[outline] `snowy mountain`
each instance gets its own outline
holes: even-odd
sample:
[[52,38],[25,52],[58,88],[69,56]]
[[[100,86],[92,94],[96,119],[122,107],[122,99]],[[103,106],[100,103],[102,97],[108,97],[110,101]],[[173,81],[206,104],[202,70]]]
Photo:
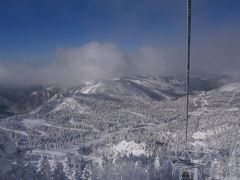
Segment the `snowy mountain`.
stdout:
[[[112,80],[85,82],[73,87],[64,88],[48,87],[32,91],[22,99],[8,106],[8,110],[16,115],[0,119],[0,130],[12,138],[20,149],[31,149],[25,156],[24,162],[36,169],[36,173],[41,172],[48,176],[55,171],[47,172],[41,167],[48,163],[51,168],[61,170],[62,176],[71,179],[82,177],[106,179],[129,179],[131,174],[131,179],[159,179],[159,177],[168,177],[168,179],[177,179],[177,174],[173,175],[171,169],[173,168],[169,159],[178,147],[181,151],[184,147],[185,109],[185,84],[183,80],[172,77],[152,77],[143,76],[139,77],[124,77]],[[240,144],[239,137],[239,113],[240,91],[236,90],[240,87],[240,81],[230,77],[220,76],[210,78],[196,77],[191,80],[190,112],[189,133],[189,150],[211,153],[219,163],[222,177],[238,177]],[[3,95],[1,99],[9,99]],[[9,103],[5,100],[3,104]],[[211,160],[210,164],[214,164]]]
[[11,116],[17,114],[30,112],[31,111],[42,105],[54,95],[60,91],[60,88],[56,87],[46,87],[48,88],[37,86],[39,87],[6,87],[4,86],[0,88],[0,118],[3,117]]

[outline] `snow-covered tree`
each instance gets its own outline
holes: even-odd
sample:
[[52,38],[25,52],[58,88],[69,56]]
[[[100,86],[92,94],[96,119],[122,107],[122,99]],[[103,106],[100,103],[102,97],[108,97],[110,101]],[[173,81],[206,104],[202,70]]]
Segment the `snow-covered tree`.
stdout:
[[157,156],[154,161],[154,167],[156,171],[159,171],[160,169],[160,163],[159,156]]
[[71,159],[71,155],[70,154],[66,154],[66,155],[65,159],[63,163],[64,167],[64,171],[69,178],[72,179],[73,175],[74,164],[72,163]]
[[35,179],[36,174],[36,170],[35,166],[30,163],[26,163],[23,165],[23,169],[22,176],[21,176],[23,180],[30,180]]
[[211,178],[214,179],[221,179],[221,171],[220,170],[221,166],[220,162],[216,159],[214,159],[211,166]]
[[42,154],[38,164],[37,175],[37,179],[40,180],[49,180],[51,177],[51,168],[48,160],[46,156]]
[[72,180],[82,180],[81,177],[81,169],[77,168],[74,168],[72,176]]
[[66,176],[65,172],[63,171],[63,167],[64,168],[62,163],[59,161],[55,161],[53,165],[53,170],[52,179],[55,180],[68,180],[68,178]]
[[92,169],[90,164],[87,164],[83,170],[81,178],[83,179],[81,180],[91,180],[92,178]]
[[16,180],[23,177],[25,166],[25,161],[24,156],[26,151],[24,149],[20,149],[13,140],[8,137],[5,133],[1,132],[0,133],[0,179],[7,179]]

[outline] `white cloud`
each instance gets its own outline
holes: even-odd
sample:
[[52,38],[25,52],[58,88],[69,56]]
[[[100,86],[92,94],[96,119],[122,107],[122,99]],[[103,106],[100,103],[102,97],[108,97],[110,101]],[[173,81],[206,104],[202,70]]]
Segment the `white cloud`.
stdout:
[[0,82],[3,83],[31,85],[32,84],[53,84],[57,83],[64,84],[76,84],[86,80],[91,80],[110,79],[121,76],[141,74],[159,74],[167,72],[165,59],[161,54],[160,49],[149,46],[143,47],[131,54],[126,53],[113,44],[111,43],[90,42],[80,47],[65,49],[57,49],[55,57],[49,63],[42,65],[17,64],[9,63],[2,63],[1,65]]
[[[66,48],[57,49],[54,57],[47,63],[40,65],[33,65],[21,63],[7,63],[6,61],[0,62],[0,84],[5,83],[20,85],[57,84],[74,84],[74,85],[78,84],[82,81],[89,80],[110,79],[121,76],[142,75],[185,75],[186,59],[186,50],[184,44],[178,48],[171,46],[166,47],[166,46],[159,47],[153,46],[144,46],[131,53],[127,53],[122,50],[112,43],[90,42],[79,47],[71,48],[66,49]],[[202,38],[193,39],[191,73],[193,74],[197,72],[216,73],[220,73],[224,71],[238,72],[240,67],[240,62],[239,47],[240,43],[239,36],[236,36],[239,28],[235,29],[223,28],[221,31],[215,32],[208,31],[208,33],[201,36]]]

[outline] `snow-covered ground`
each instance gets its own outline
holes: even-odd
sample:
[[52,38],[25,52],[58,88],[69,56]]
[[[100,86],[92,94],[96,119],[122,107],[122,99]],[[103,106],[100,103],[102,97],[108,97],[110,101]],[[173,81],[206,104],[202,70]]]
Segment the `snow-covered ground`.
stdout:
[[86,94],[88,94],[95,93],[97,90],[99,88],[103,85],[100,83],[87,82],[86,84],[86,88],[85,86],[81,91],[81,93]]
[[62,103],[61,103],[51,111],[55,113],[62,110],[77,111],[79,112],[77,113],[84,113],[85,109],[84,107],[80,106],[80,105],[75,99],[68,97],[70,98],[64,98]]
[[0,129],[6,131],[11,132],[25,136],[29,137],[27,136],[29,136],[28,133],[27,133],[24,131],[16,130],[3,127],[0,127]]
[[112,149],[113,152],[116,157],[119,153],[121,156],[125,155],[129,156],[130,155],[138,156],[142,155],[146,155],[146,147],[145,143],[142,143],[138,144],[132,141],[128,142],[124,140],[118,143],[118,144],[113,146]]
[[40,126],[49,126],[49,123],[46,122],[46,120],[40,119],[24,119],[22,122],[24,125],[25,126],[33,128]]
[[219,91],[224,92],[231,92],[237,90],[235,89],[240,89],[240,83],[230,83],[232,84],[228,84],[223,86],[219,89]]

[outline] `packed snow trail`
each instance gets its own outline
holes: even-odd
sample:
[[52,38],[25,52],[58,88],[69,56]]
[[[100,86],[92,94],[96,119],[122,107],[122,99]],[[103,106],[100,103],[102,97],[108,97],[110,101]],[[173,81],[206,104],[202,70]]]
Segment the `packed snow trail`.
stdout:
[[68,130],[72,131],[76,131],[83,132],[83,130],[76,128],[72,128],[60,126],[49,123],[44,120],[32,119],[34,120],[29,119],[25,119],[21,122],[26,126],[34,127],[39,126],[43,126],[52,127],[60,129]]
[[13,133],[19,134],[24,136],[29,137],[29,136],[26,132],[17,130],[10,129],[2,127],[0,127],[0,129],[11,132],[15,132]]

